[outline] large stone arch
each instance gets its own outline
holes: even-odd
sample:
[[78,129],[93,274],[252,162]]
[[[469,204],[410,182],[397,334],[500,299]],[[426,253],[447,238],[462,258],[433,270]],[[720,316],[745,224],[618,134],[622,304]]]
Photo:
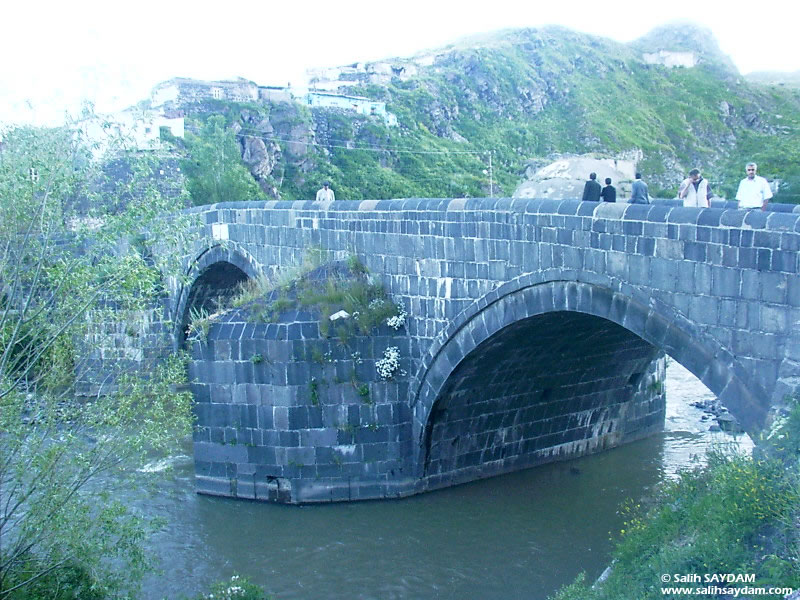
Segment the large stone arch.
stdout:
[[421,478],[425,475],[426,453],[426,437],[434,408],[445,390],[451,374],[485,343],[515,324],[553,313],[577,313],[605,320],[622,328],[659,350],[668,354],[694,374],[715,394],[752,436],[764,426],[771,400],[764,390],[760,389],[732,353],[669,305],[654,299],[641,290],[597,273],[553,270],[523,276],[501,286],[469,307],[439,336],[423,359],[411,387],[414,474]]
[[176,348],[182,344],[187,315],[191,305],[195,302],[199,286],[203,284],[204,279],[215,278],[222,289],[229,290],[245,280],[259,277],[262,273],[262,268],[249,252],[234,242],[227,242],[223,244],[216,244],[202,250],[187,266],[183,279],[187,282],[178,288],[172,316],[174,326],[173,338]]

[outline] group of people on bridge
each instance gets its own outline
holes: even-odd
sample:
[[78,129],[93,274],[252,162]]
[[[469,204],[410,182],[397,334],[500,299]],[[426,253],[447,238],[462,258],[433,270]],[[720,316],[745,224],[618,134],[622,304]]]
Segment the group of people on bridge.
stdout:
[[[766,210],[769,201],[773,196],[770,186],[765,178],[757,175],[757,163],[751,162],[746,165],[746,177],[740,182],[735,199],[737,200],[741,209],[757,209]],[[711,199],[713,195],[710,184],[703,178],[699,169],[695,168],[689,172],[689,176],[680,184],[678,198],[683,200],[683,205],[689,207],[710,207]],[[595,201],[616,202],[616,189],[611,185],[612,181],[609,177],[605,179],[606,186],[602,187],[596,180],[596,173],[592,172],[584,187],[582,201]],[[637,204],[650,204],[650,199],[647,185],[642,179],[642,174],[637,172],[632,186],[631,197],[628,203]]]
[[[751,162],[746,165],[746,177],[741,180],[735,197],[741,209],[757,209],[766,210],[768,202],[773,196],[770,186],[766,179],[757,175],[757,163]],[[699,169],[695,168],[689,172],[689,176],[679,186],[678,198],[683,199],[683,205],[690,207],[710,207],[712,192],[711,186],[707,180],[703,178]],[[610,177],[605,178],[604,188],[597,181],[597,174],[592,172],[584,187],[582,201],[593,201],[616,202],[617,192]],[[636,204],[650,204],[650,198],[647,185],[642,179],[641,173],[637,172],[633,183],[629,203]],[[335,195],[330,186],[330,182],[325,181],[322,188],[317,191],[316,201],[335,201]]]
[[[739,202],[739,208],[746,209],[757,209],[766,210],[769,201],[773,196],[770,186],[765,178],[757,175],[757,163],[751,162],[746,165],[746,177],[740,182],[735,199]],[[702,176],[700,170],[696,168],[689,171],[689,177],[684,180],[679,189],[679,196],[683,201],[684,206],[699,207],[709,207],[712,195],[711,186]]]

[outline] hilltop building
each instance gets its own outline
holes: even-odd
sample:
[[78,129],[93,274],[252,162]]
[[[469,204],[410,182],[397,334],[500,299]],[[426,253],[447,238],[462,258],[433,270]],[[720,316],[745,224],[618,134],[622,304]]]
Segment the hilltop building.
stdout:
[[339,108],[347,110],[352,110],[359,114],[370,116],[370,115],[383,117],[386,126],[397,126],[397,119],[394,114],[387,112],[385,102],[375,101],[365,97],[345,95],[328,92],[310,91],[305,96],[305,102],[309,107],[328,108]]
[[113,114],[105,115],[98,115],[78,123],[78,129],[89,140],[93,143],[93,153],[96,157],[103,155],[112,143],[118,143],[130,149],[141,150],[159,150],[162,146],[160,132],[162,127],[167,128],[174,137],[184,138],[184,117],[180,111],[170,111],[135,108],[130,108]]
[[160,129],[166,126],[174,137],[184,138],[184,107],[210,100],[220,100],[238,102],[297,102],[313,108],[336,108],[353,111],[360,115],[381,117],[387,126],[394,126],[398,124],[396,116],[386,110],[386,103],[359,96],[341,94],[325,91],[295,89],[290,86],[260,86],[251,81],[241,78],[231,81],[207,81],[184,78],[174,78],[156,85],[152,90],[149,103],[113,114],[94,117],[79,124],[79,128],[87,138],[94,143],[96,156],[102,155],[106,151],[112,138],[120,139],[127,147],[139,150],[153,150],[161,148]]
[[258,86],[258,90],[259,100],[271,102],[293,102],[298,101],[298,97],[295,93],[296,90],[289,85],[285,87],[281,86]]
[[154,108],[177,109],[190,104],[213,100],[223,100],[237,102],[299,102],[310,107],[329,108],[337,108],[354,111],[359,114],[382,117],[387,126],[397,126],[396,116],[386,111],[386,104],[364,97],[339,94],[331,91],[305,90],[296,89],[289,86],[260,86],[253,82],[242,78],[231,81],[206,81],[183,78],[173,78],[156,86],[151,93],[150,105]]
[[205,81],[186,78],[174,78],[154,86],[151,96],[151,107],[178,108],[185,105],[210,99],[240,102],[259,102],[259,86],[251,81],[241,78],[231,81]]

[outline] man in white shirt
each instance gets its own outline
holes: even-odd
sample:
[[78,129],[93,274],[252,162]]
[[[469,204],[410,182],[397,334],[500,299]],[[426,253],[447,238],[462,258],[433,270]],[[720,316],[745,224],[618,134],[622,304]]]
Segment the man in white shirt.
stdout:
[[751,162],[746,165],[747,177],[740,182],[736,196],[736,199],[739,203],[739,208],[744,209],[757,209],[766,210],[768,202],[773,196],[769,184],[765,178],[756,175],[757,167],[756,163]]
[[712,196],[712,191],[708,181],[703,178],[699,169],[695,168],[689,172],[689,177],[684,180],[679,189],[679,198],[683,200],[683,205],[687,207],[701,207],[706,208],[710,206],[710,200]]
[[335,195],[332,189],[330,189],[330,183],[327,181],[323,183],[323,188],[319,189],[316,194],[316,201],[320,202],[323,201],[335,201]]

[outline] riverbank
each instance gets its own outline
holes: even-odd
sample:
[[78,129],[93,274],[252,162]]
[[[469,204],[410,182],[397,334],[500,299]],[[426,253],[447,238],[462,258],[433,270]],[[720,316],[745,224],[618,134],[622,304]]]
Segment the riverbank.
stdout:
[[[766,458],[755,458],[740,453],[712,452],[706,465],[682,472],[674,479],[663,482],[647,503],[624,505],[625,523],[615,536],[612,566],[595,585],[584,573],[552,596],[552,600],[640,600],[682,597],[689,593],[674,588],[689,587],[696,594],[711,598],[750,597],[784,598],[788,591],[800,589],[800,532],[800,497],[798,485],[800,478],[800,404],[796,400],[790,414],[775,426],[763,444]],[[760,589],[776,592],[764,596]]]

